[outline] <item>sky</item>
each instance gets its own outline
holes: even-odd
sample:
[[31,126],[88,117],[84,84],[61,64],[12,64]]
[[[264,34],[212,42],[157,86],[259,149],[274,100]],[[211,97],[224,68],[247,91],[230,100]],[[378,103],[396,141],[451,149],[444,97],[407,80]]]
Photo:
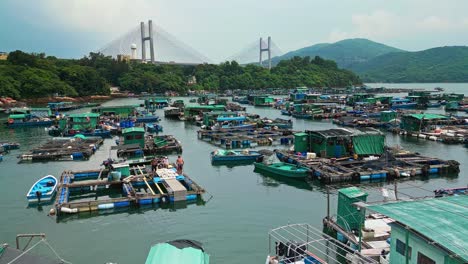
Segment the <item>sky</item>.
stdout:
[[285,52],[322,42],[333,42],[349,38],[366,38],[405,50],[414,51],[440,46],[468,45],[468,0],[331,0],[148,0],[0,0],[0,51],[24,50],[30,52],[43,52],[47,54],[65,58],[79,58],[92,51],[96,51],[136,26],[142,21],[152,19],[154,23],[215,62],[220,62],[243,50],[261,37],[271,36],[276,45]]

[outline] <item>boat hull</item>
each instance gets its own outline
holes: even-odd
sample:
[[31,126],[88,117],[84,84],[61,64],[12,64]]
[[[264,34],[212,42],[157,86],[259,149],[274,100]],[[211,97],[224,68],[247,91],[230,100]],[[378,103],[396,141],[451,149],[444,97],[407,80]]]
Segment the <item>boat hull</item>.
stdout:
[[309,170],[305,168],[298,167],[298,166],[286,163],[276,163],[269,165],[264,164],[255,162],[254,164],[256,172],[257,171],[270,173],[279,176],[290,178],[304,178],[308,176],[309,174]]
[[56,192],[58,182],[56,178],[52,175],[48,175],[44,177],[35,182],[27,193],[26,197],[29,203],[34,203],[39,202],[37,194],[39,192],[41,192],[40,199],[41,202],[47,202],[52,200]]
[[36,122],[30,122],[12,123],[7,123],[7,127],[10,128],[27,127],[36,127],[47,126],[51,126],[53,123],[53,121],[40,121]]
[[230,162],[249,161],[254,161],[258,158],[262,156],[260,153],[251,151],[248,155],[244,155],[239,150],[239,155],[215,155],[212,151],[210,155],[211,157],[211,161],[212,163],[219,162]]
[[418,103],[408,103],[404,104],[396,104],[391,106],[392,109],[411,109],[416,108],[417,104]]

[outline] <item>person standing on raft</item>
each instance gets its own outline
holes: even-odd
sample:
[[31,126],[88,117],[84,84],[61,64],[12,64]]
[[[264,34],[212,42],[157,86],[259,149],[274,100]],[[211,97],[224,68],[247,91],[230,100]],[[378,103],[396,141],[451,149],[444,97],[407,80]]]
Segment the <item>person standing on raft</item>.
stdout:
[[184,161],[180,155],[179,154],[177,161],[176,159],[177,172],[179,175],[182,174],[183,169]]

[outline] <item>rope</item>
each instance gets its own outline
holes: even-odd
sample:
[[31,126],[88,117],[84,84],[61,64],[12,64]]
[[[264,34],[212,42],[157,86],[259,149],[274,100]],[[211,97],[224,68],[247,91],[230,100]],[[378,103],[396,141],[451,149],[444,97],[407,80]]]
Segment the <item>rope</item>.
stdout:
[[63,262],[63,263],[72,264],[72,263],[67,261],[60,257],[53,247],[44,239],[43,240],[43,241],[51,250],[56,256],[59,260]]
[[6,264],[10,264],[13,263],[30,251],[34,248],[41,243],[42,243],[46,244],[55,255],[59,261],[60,260],[62,263],[71,264],[73,263],[67,261],[60,257],[53,247],[44,239],[42,239],[40,240],[28,249]]
[[14,262],[24,255],[38,245],[43,241],[41,240],[39,241],[27,250],[23,252],[15,258],[9,262],[7,263],[10,264]]

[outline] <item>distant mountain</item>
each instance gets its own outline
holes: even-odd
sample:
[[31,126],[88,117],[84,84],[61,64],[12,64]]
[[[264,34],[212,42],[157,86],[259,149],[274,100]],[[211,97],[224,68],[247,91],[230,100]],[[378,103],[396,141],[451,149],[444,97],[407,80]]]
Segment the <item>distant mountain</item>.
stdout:
[[451,46],[449,47],[441,47],[415,52],[400,52],[390,53],[375,57],[366,62],[355,64],[347,68],[357,73],[365,82],[468,82],[468,46]]
[[272,58],[272,64],[275,65],[282,60],[289,59],[296,56],[303,57],[309,56],[312,58],[316,56],[335,61],[340,68],[352,68],[355,64],[362,63],[381,55],[393,52],[402,52],[402,50],[379,43],[368,40],[368,39],[357,38],[355,39],[348,39],[333,43],[321,43],[289,52],[283,55]]

